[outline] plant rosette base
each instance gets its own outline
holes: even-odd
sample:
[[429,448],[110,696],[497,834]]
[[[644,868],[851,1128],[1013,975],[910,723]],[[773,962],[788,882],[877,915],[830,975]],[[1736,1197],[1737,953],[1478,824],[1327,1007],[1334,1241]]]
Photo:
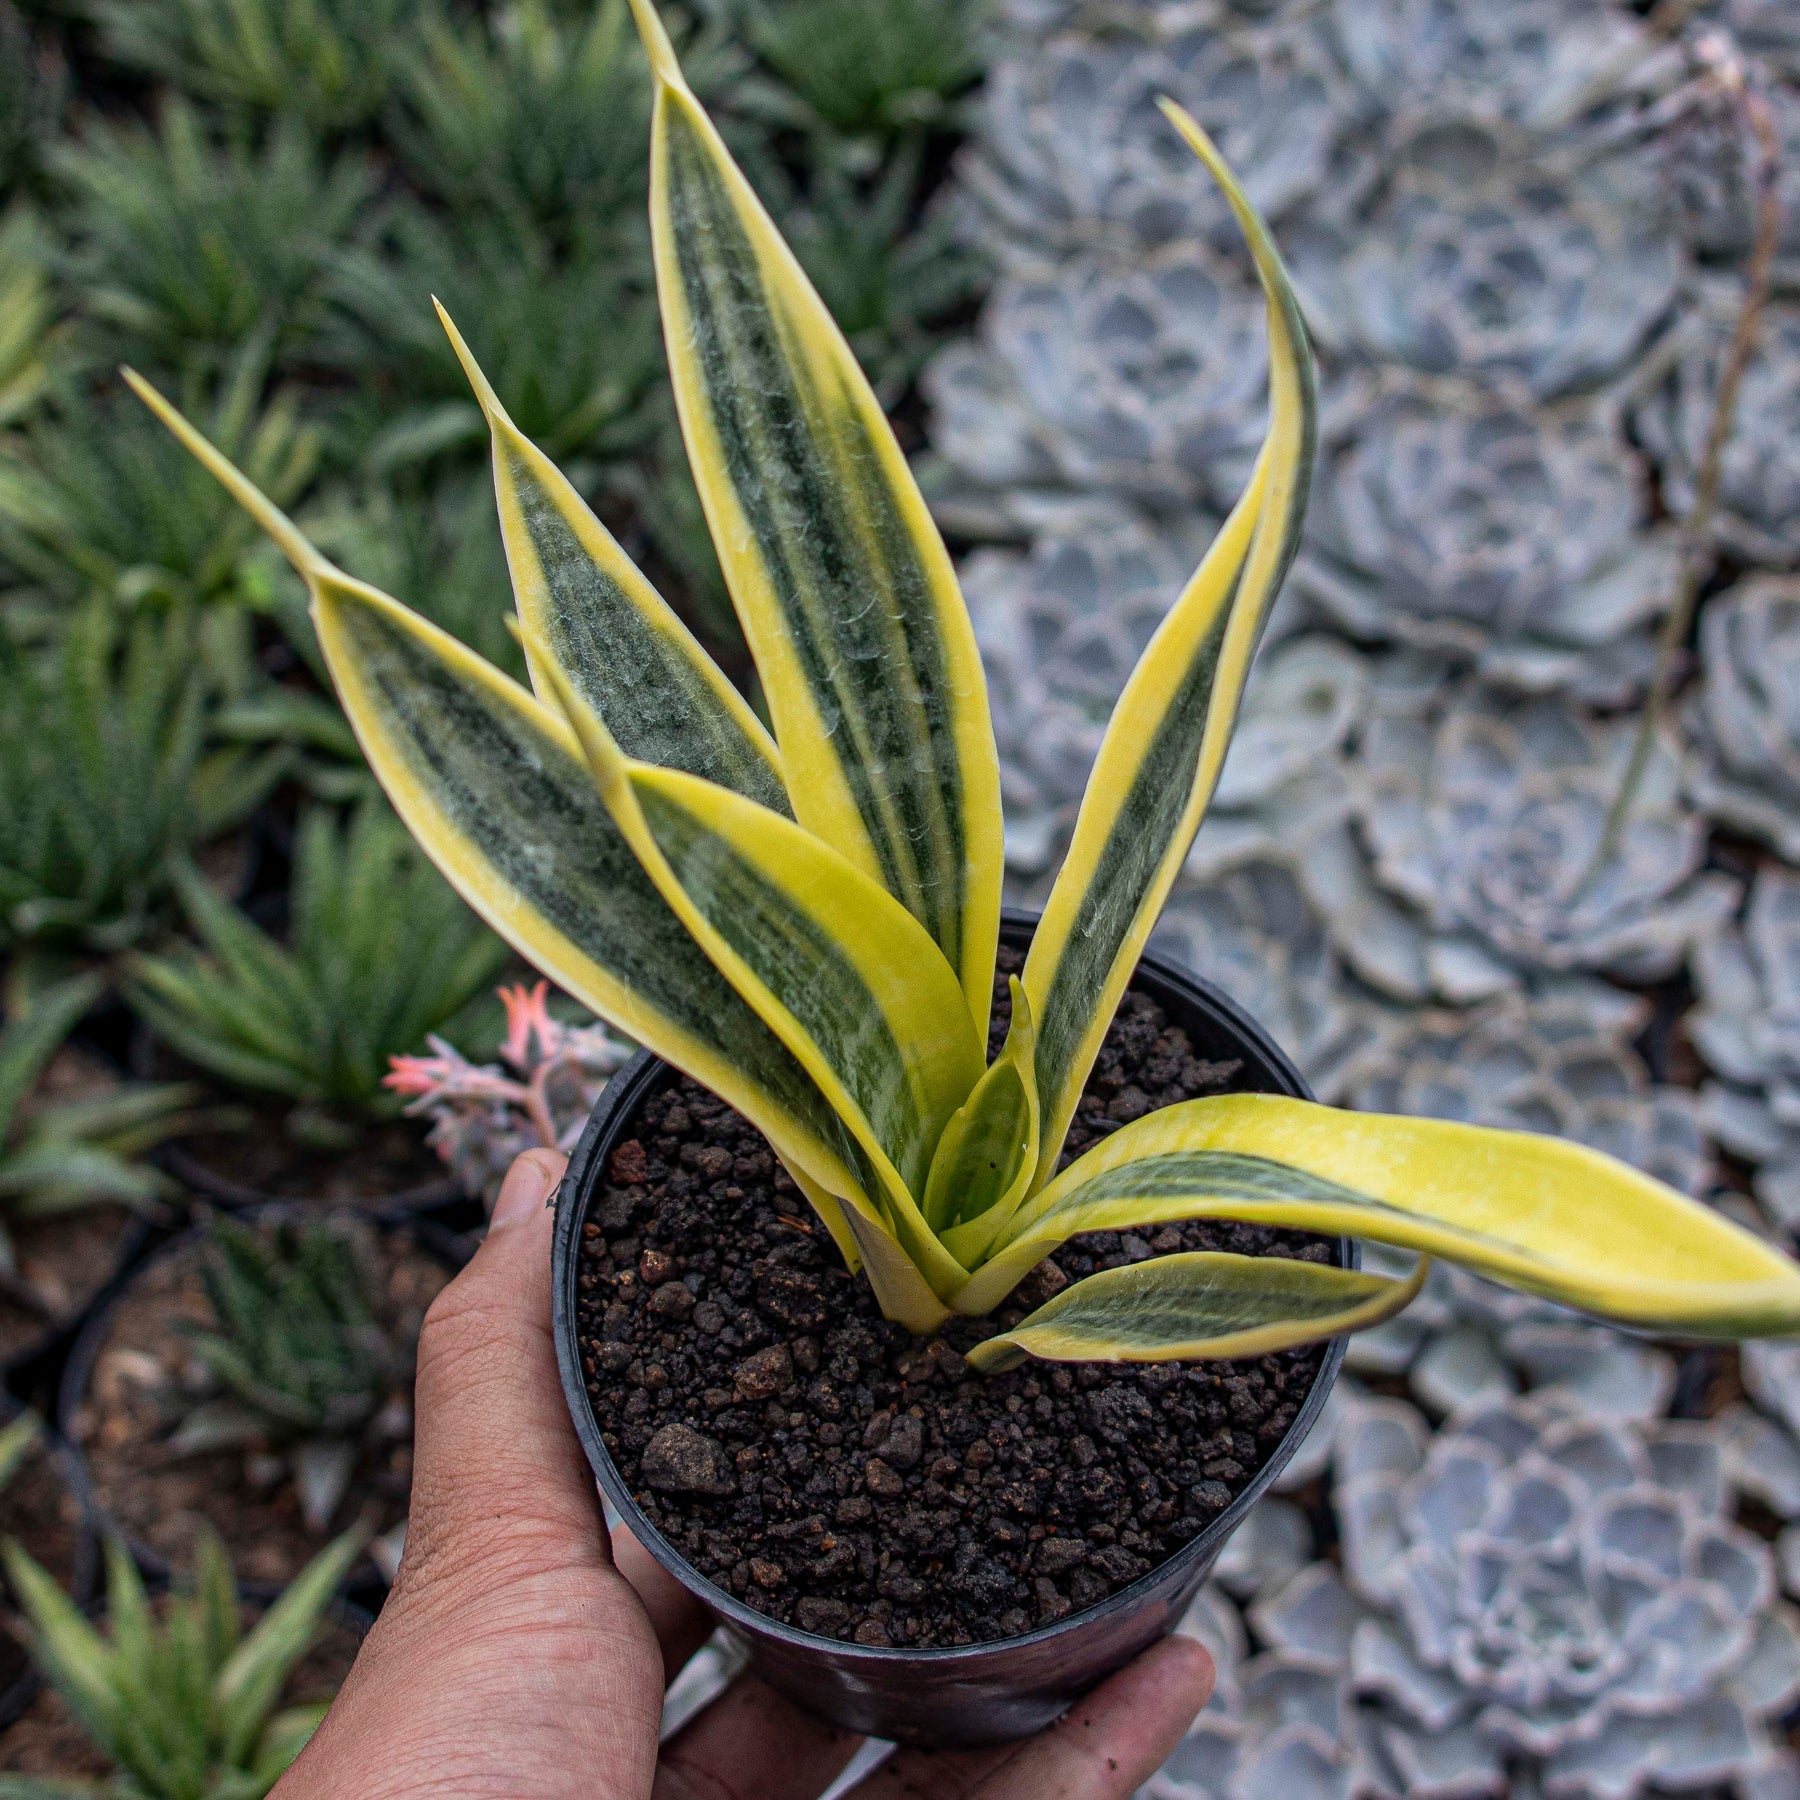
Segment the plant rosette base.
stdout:
[[[560,1200],[555,1291],[557,1351],[576,1426],[606,1495],[655,1556],[747,1643],[761,1674],[844,1728],[930,1745],[999,1741],[1032,1731],[1175,1623],[1248,1506],[1272,1482],[1321,1409],[1343,1355],[1338,1343],[1248,1361],[1165,1365],[1027,1363],[1003,1376],[976,1377],[959,1354],[1027,1307],[952,1324],[929,1342],[886,1320],[752,1128],[715,1098],[646,1055],[615,1078],[574,1158]],[[1142,1109],[1219,1087],[1305,1094],[1299,1074],[1253,1024],[1208,986],[1147,957],[1108,1037],[1068,1144],[1072,1155]],[[1106,1233],[1070,1241],[1054,1259],[1062,1279],[1166,1249],[1218,1248],[1355,1261],[1353,1245],[1256,1228],[1190,1224],[1164,1245]],[[1001,956],[1001,989],[1031,928],[1009,920]],[[1060,1275],[1040,1268],[1016,1300],[1047,1298]]]
[[[308,1528],[291,1457],[278,1447],[227,1447],[180,1454],[169,1443],[180,1422],[170,1406],[197,1371],[185,1324],[211,1330],[215,1323],[202,1276],[203,1236],[197,1229],[166,1245],[83,1330],[65,1369],[58,1408],[62,1430],[81,1461],[97,1528],[120,1532],[150,1579],[192,1565],[197,1529],[209,1523],[226,1543],[244,1593],[269,1598],[290,1582],[336,1531],[363,1520],[378,1538],[404,1523],[410,1492],[411,1438],[409,1413],[392,1431],[371,1432],[360,1447],[345,1492],[325,1530]],[[454,1271],[429,1238],[401,1226],[373,1233],[374,1296],[382,1326],[415,1336],[426,1309]],[[375,1563],[365,1556],[347,1579],[352,1592],[372,1588],[381,1581]],[[319,1217],[323,1209],[286,1208],[283,1217]]]

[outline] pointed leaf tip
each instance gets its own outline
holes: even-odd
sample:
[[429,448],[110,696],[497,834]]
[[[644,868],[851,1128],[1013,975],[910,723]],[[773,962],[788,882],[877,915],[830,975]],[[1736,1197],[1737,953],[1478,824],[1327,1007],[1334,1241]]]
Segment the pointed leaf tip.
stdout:
[[457,326],[439,298],[434,293],[431,297],[433,307],[490,427],[511,424],[510,418]]
[[671,41],[653,0],[629,0],[630,8],[653,75],[659,82],[680,89],[686,89],[686,83]]
[[128,366],[121,366],[124,381],[167,429],[220,483],[282,551],[300,576],[310,584],[321,578],[341,577],[341,572],[322,555],[279,508],[148,381]]

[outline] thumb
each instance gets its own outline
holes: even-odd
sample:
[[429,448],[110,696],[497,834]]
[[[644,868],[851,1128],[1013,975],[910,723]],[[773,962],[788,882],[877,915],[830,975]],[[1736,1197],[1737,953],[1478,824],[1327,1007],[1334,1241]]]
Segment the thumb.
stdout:
[[610,1562],[610,1552],[594,1486],[564,1404],[551,1333],[551,1243],[556,1215],[546,1203],[567,1162],[554,1151],[532,1150],[518,1157],[506,1176],[486,1238],[467,1267],[438,1296],[423,1322],[417,1359],[413,1493],[406,1550],[395,1593],[412,1598],[454,1568],[458,1586],[570,1566],[573,1561]]

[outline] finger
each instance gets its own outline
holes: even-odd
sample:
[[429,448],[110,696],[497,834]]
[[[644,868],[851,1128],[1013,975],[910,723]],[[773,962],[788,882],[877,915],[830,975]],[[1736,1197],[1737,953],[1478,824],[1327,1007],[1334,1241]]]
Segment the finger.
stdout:
[[635,1589],[652,1624],[662,1654],[665,1686],[672,1680],[712,1633],[713,1621],[706,1608],[676,1581],[623,1524],[612,1532],[612,1550],[616,1567]]
[[396,1598],[409,1594],[447,1557],[467,1582],[488,1558],[513,1566],[549,1554],[566,1566],[572,1556],[610,1567],[610,1548],[596,1492],[563,1401],[551,1334],[550,1259],[554,1214],[546,1205],[567,1159],[538,1149],[519,1157],[507,1174],[487,1235],[470,1263],[439,1295],[426,1316],[418,1348],[413,1491],[407,1544],[396,1586]]
[[902,1750],[852,1790],[848,1800],[1125,1800],[1161,1765],[1211,1694],[1216,1672],[1210,1655],[1192,1639],[1171,1636],[1150,1648],[1073,1707],[1047,1730],[1021,1743],[967,1751]]
[[661,1749],[652,1800],[815,1800],[850,1759],[862,1741],[860,1735],[831,1726],[799,1708],[758,1677],[744,1676]]

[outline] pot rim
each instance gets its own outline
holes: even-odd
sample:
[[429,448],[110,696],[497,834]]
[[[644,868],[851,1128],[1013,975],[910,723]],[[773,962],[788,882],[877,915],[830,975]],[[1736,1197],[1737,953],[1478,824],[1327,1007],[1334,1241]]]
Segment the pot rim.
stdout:
[[[1234,1532],[1288,1464],[1324,1410],[1347,1350],[1347,1338],[1328,1339],[1318,1371],[1292,1424],[1245,1487],[1209,1525],[1139,1578],[1097,1603],[1027,1632],[968,1645],[914,1648],[869,1646],[807,1632],[753,1609],[697,1571],[644,1515],[607,1450],[588,1396],[578,1348],[576,1281],[580,1266],[579,1233],[589,1208],[573,1204],[575,1194],[589,1182],[601,1141],[679,1070],[642,1049],[607,1083],[550,1203],[558,1211],[552,1249],[552,1329],[563,1392],[580,1442],[606,1500],[661,1566],[726,1622],[752,1636],[825,1652],[849,1666],[931,1666],[940,1670],[978,1662],[999,1652],[1045,1644],[1140,1605],[1145,1590],[1173,1563],[1206,1559]],[[1213,1014],[1269,1065],[1293,1098],[1312,1098],[1304,1077],[1266,1031],[1225,992],[1199,975],[1145,950],[1137,965]],[[1039,914],[1009,907],[1003,910],[1002,929],[1036,930]],[[1361,1266],[1357,1240],[1342,1237],[1339,1267]]]

